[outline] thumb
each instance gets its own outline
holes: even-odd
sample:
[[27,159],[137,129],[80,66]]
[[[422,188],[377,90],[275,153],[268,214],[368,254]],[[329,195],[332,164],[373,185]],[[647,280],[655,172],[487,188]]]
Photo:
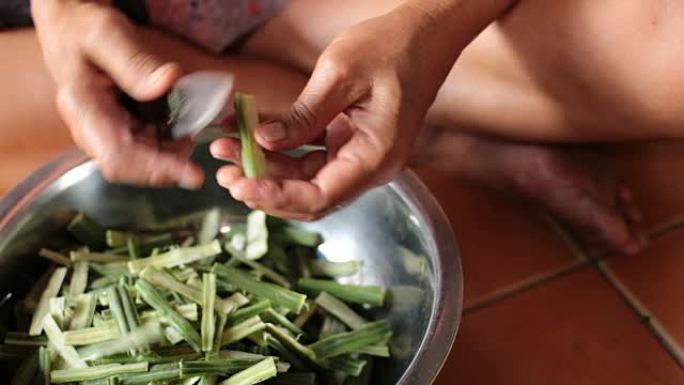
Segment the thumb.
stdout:
[[264,147],[272,151],[291,149],[310,142],[319,137],[325,131],[327,126],[333,119],[359,99],[353,85],[341,76],[335,75],[335,71],[321,69],[319,64],[314,71],[311,78],[298,98],[291,107],[288,112],[275,121],[264,124],[256,130],[257,141]]

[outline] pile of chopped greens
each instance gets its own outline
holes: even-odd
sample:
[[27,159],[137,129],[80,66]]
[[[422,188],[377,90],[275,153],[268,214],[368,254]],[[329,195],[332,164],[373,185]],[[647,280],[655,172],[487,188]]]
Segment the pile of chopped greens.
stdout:
[[14,376],[12,384],[77,384],[100,385],[122,384],[247,385],[261,383],[290,385],[339,384],[343,385],[368,383],[371,360],[390,356],[387,344],[392,332],[386,320],[373,321],[367,318],[367,309],[383,307],[387,291],[382,287],[339,284],[333,278],[357,273],[362,267],[359,261],[337,263],[316,259],[316,248],[324,241],[319,234],[306,231],[258,211],[253,211],[241,222],[221,226],[221,212],[216,208],[191,220],[180,221],[171,227],[134,231],[105,229],[83,214],[75,216],[67,228],[79,245],[61,250],[42,249],[39,254],[53,264],[32,293],[30,324],[25,330],[6,332],[0,350],[0,359],[23,359]]

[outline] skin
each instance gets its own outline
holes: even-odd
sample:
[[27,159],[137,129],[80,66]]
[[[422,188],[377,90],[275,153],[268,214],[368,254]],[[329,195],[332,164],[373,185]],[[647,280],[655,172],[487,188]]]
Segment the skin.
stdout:
[[[283,12],[253,35],[244,48],[244,53],[291,66],[314,75],[294,106],[280,115],[268,114],[287,129],[285,141],[267,140],[273,123],[258,138],[267,149],[285,148],[320,135],[324,127],[328,146],[327,154],[315,154],[302,162],[271,154],[274,179],[246,182],[237,168],[226,168],[217,177],[234,195],[277,215],[301,219],[315,219],[369,187],[387,180],[405,165],[423,123],[455,130],[444,134],[457,139],[456,130],[538,143],[680,138],[676,71],[668,69],[677,62],[678,51],[667,37],[677,35],[677,23],[668,11],[679,6],[674,2],[621,5],[618,8],[614,1],[576,1],[545,2],[540,0],[522,2],[428,1],[402,3],[408,8],[396,9],[396,1],[363,2],[359,0],[316,2],[314,0],[292,0]],[[174,60],[168,51],[159,52],[139,41],[139,31],[125,25],[124,41],[133,40],[129,50],[108,50],[109,55],[128,52],[114,69],[97,67],[97,47],[87,42],[89,36],[100,43],[123,35],[105,32],[119,29],[126,22],[121,17],[101,16],[100,23],[86,23],[74,16],[80,12],[48,12],[43,20],[39,14],[45,2],[34,1],[34,13],[46,56],[56,80],[61,101],[108,98],[111,103],[114,81],[142,100],[159,91],[152,86],[143,90],[133,89],[146,83],[140,73],[151,73]],[[60,110],[79,144],[99,162],[107,178],[146,184],[176,184],[194,188],[201,177],[183,162],[182,152],[158,151],[147,138],[130,134],[140,130],[122,116],[106,117],[107,111],[88,111],[87,104],[60,102]],[[486,151],[451,152],[440,161],[470,163],[463,160],[473,157],[487,162]],[[232,141],[220,141],[211,148],[220,157],[231,159],[239,155]],[[89,12],[110,13],[106,5],[97,7],[82,2],[51,1],[51,8],[86,6]],[[90,73],[90,81],[71,75],[80,71],[72,69],[84,63],[99,69]],[[482,137],[476,138],[495,146],[474,146],[498,152],[510,144]],[[470,175],[495,179],[487,170],[493,167],[467,167]],[[613,239],[611,243],[622,245],[634,240],[628,227],[623,225],[619,242]],[[84,124],[82,117],[95,114],[91,121],[112,121],[117,124]],[[511,164],[497,164],[509,176],[519,171]],[[124,167],[132,158],[151,167]],[[553,197],[569,207],[573,205],[568,197]],[[378,44],[378,36],[392,36]],[[639,65],[630,65],[639,54]],[[380,92],[369,92],[369,83]],[[140,158],[117,155],[132,153]],[[319,122],[334,119],[329,126]],[[479,31],[490,25],[470,44]],[[564,150],[552,148],[554,155]]]

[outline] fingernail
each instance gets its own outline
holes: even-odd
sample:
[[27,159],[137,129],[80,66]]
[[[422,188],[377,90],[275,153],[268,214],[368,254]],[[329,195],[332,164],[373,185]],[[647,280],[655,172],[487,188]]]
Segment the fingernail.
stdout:
[[284,126],[281,122],[273,122],[261,126],[258,130],[259,135],[264,139],[270,142],[274,142],[281,141],[285,139],[287,135],[286,130]]
[[190,190],[197,190],[201,188],[203,182],[202,178],[194,173],[188,168],[182,174],[178,183],[178,186],[183,189]]

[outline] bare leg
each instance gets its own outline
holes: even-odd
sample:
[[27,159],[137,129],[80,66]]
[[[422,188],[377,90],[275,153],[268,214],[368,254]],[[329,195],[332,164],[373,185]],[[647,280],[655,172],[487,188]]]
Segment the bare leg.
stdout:
[[590,154],[580,149],[562,148],[510,142],[467,134],[461,134],[445,129],[431,128],[425,131],[418,144],[412,162],[414,166],[435,168],[471,182],[528,199],[547,211],[569,228],[591,255],[598,255],[607,251],[616,252],[630,255],[638,252],[643,245],[642,237],[635,229],[641,221],[641,214],[634,204],[629,190],[618,183],[612,170],[606,168],[596,154]]
[[[449,75],[427,117],[428,124],[477,133],[490,134],[512,140],[558,142],[583,142],[678,138],[684,137],[684,118],[680,106],[683,79],[678,68],[684,55],[677,42],[684,30],[676,12],[668,12],[666,0],[640,1],[617,5],[613,1],[581,0],[526,0],[519,3],[510,12],[488,28],[465,50]],[[246,52],[310,71],[320,53],[339,31],[360,21],[383,14],[392,9],[400,0],[367,1],[363,0],[290,0],[285,10],[252,37],[244,48]]]

